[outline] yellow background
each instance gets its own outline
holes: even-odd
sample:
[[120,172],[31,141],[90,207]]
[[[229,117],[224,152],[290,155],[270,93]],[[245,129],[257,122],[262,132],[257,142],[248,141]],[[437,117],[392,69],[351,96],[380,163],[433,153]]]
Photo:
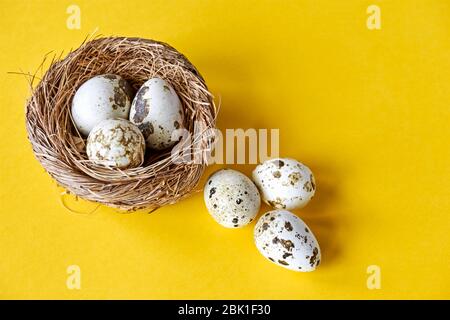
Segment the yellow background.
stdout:
[[[449,145],[450,95],[450,1],[435,1],[199,1],[33,1],[1,0],[0,35],[0,105],[3,111],[0,120],[0,175],[0,298],[317,298],[450,298],[450,223],[450,150]],[[67,53],[97,28],[99,34],[146,37],[168,42],[186,55],[198,67],[221,104],[218,128],[280,128],[282,155],[296,158],[311,167],[316,176],[318,188],[317,195],[305,209],[295,211],[314,231],[322,247],[323,263],[315,273],[295,273],[269,263],[256,251],[252,236],[254,224],[239,230],[228,230],[216,224],[206,211],[201,193],[153,213],[122,214],[103,206],[91,215],[72,214],[61,205],[58,188],[34,158],[26,136],[24,121],[24,103],[29,94],[25,77],[7,72],[34,72],[48,51]],[[382,30],[368,30],[366,9],[372,3],[381,7]],[[68,30],[66,9],[71,3],[81,7],[81,30]],[[66,285],[68,265],[78,265],[81,269],[81,290],[69,290]],[[368,290],[366,268],[377,264],[381,269],[381,290]],[[94,209],[94,205],[68,198],[69,205],[84,212]],[[233,166],[249,174],[254,166]],[[209,167],[204,178],[220,166]]]

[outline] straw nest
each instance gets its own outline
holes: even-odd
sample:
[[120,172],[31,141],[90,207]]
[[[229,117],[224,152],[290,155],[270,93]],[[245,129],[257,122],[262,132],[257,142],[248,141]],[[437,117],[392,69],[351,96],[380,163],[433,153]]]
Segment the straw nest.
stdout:
[[[61,60],[54,60],[38,84],[32,90],[32,94],[26,105],[26,128],[35,156],[45,169],[63,188],[81,198],[125,210],[132,210],[144,208],[155,209],[165,205],[174,203],[192,193],[204,171],[207,161],[211,143],[210,135],[205,133],[215,127],[216,109],[212,97],[201,75],[186,57],[167,44],[151,40],[136,38],[106,37],[86,42]],[[137,90],[148,78],[159,77],[169,82],[177,92],[184,108],[184,126],[192,136],[191,140],[185,139],[178,143],[178,147],[183,143],[184,156],[175,156],[168,150],[157,153],[152,150],[148,151],[143,166],[125,170],[113,169],[97,165],[88,160],[85,150],[85,141],[73,124],[70,111],[72,98],[80,85],[94,76],[107,73],[117,74],[126,79]]]

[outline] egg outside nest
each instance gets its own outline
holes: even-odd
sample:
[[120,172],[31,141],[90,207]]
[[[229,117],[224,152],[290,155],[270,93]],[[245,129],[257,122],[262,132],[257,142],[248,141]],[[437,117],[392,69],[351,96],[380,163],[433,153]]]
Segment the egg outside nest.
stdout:
[[258,190],[251,180],[243,174],[235,170],[229,169],[223,169],[212,174],[206,183],[204,190],[204,200],[208,211],[216,222],[227,228],[235,228],[242,227],[252,222],[256,216],[260,208],[261,200]]
[[314,271],[320,263],[321,259],[321,251],[317,240],[308,226],[298,217],[289,211],[283,210],[275,210],[266,213],[260,218],[255,226],[254,233],[255,244],[260,253],[267,259],[280,266],[294,271],[305,272]]

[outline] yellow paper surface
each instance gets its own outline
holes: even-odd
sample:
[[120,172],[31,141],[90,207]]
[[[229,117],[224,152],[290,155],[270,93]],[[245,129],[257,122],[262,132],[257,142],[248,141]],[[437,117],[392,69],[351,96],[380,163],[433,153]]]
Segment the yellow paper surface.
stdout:
[[[247,1],[8,1],[2,0],[0,27],[0,104],[2,111],[0,130],[0,298],[139,298],[274,298],[278,299],[345,298],[450,298],[450,218],[450,128],[450,1],[445,1]],[[73,214],[60,204],[61,191],[34,158],[26,134],[24,123],[24,103],[29,94],[25,77],[7,72],[34,72],[48,52],[68,52],[96,29],[98,34],[146,37],[167,42],[185,54],[201,72],[221,105],[218,128],[280,128],[281,155],[298,159],[308,165],[316,175],[317,195],[306,208],[294,211],[314,230],[322,249],[322,265],[314,273],[295,273],[271,264],[258,253],[253,242],[253,224],[238,230],[228,230],[216,224],[206,211],[201,191],[186,200],[153,213],[122,214],[103,206],[92,214]],[[381,30],[369,30],[367,8],[374,3],[381,9]],[[67,27],[67,7],[77,4],[81,14],[81,28],[72,30]],[[370,265],[380,271],[380,289],[368,289]],[[66,284],[72,271],[69,266],[78,266],[80,273],[80,290]],[[69,199],[69,206],[84,212],[94,209],[94,204]],[[254,166],[230,166],[249,174]],[[216,165],[208,168],[205,177],[222,166]]]

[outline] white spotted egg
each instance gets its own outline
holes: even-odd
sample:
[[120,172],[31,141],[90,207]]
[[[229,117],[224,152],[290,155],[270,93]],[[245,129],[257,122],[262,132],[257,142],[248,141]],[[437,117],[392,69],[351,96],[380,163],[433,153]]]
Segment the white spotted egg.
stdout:
[[173,146],[178,141],[182,134],[177,130],[182,127],[183,119],[183,109],[179,97],[171,85],[165,80],[158,78],[151,78],[142,85],[138,91],[132,103],[130,114],[130,121],[137,125],[143,134],[148,147],[153,149],[160,150]]
[[262,215],[255,226],[254,233],[254,239],[257,248],[262,255],[269,260],[278,265],[291,270],[302,272],[307,272],[315,270],[320,263],[321,257],[321,251],[318,243],[310,228],[298,217],[289,211],[283,210],[273,210]]
[[76,92],[72,101],[71,112],[74,123],[77,128],[82,135],[87,136],[94,127],[103,120],[118,118],[128,119],[133,91],[131,87],[125,79],[117,75],[111,74],[105,74],[96,76],[88,80],[81,85]]
[[101,122],[95,127],[91,131],[88,137],[87,142],[86,151],[89,159],[95,163],[110,167],[121,168],[121,169],[137,167],[143,163],[145,151],[145,141],[143,136],[139,129],[133,124],[127,120],[121,119],[109,119]]
[[207,208],[212,217],[220,224],[225,227],[232,228],[242,227],[250,223],[254,219],[258,212],[261,204],[260,195],[254,183],[245,175],[237,171],[230,169],[222,169],[211,175],[206,183],[204,190],[204,200]]
[[314,177],[310,169],[301,163],[293,159],[287,158],[278,158],[266,161],[255,168],[252,174],[253,180],[260,190],[263,201],[275,208],[280,209],[285,209],[290,210],[303,207],[309,202],[314,195],[316,187]]

